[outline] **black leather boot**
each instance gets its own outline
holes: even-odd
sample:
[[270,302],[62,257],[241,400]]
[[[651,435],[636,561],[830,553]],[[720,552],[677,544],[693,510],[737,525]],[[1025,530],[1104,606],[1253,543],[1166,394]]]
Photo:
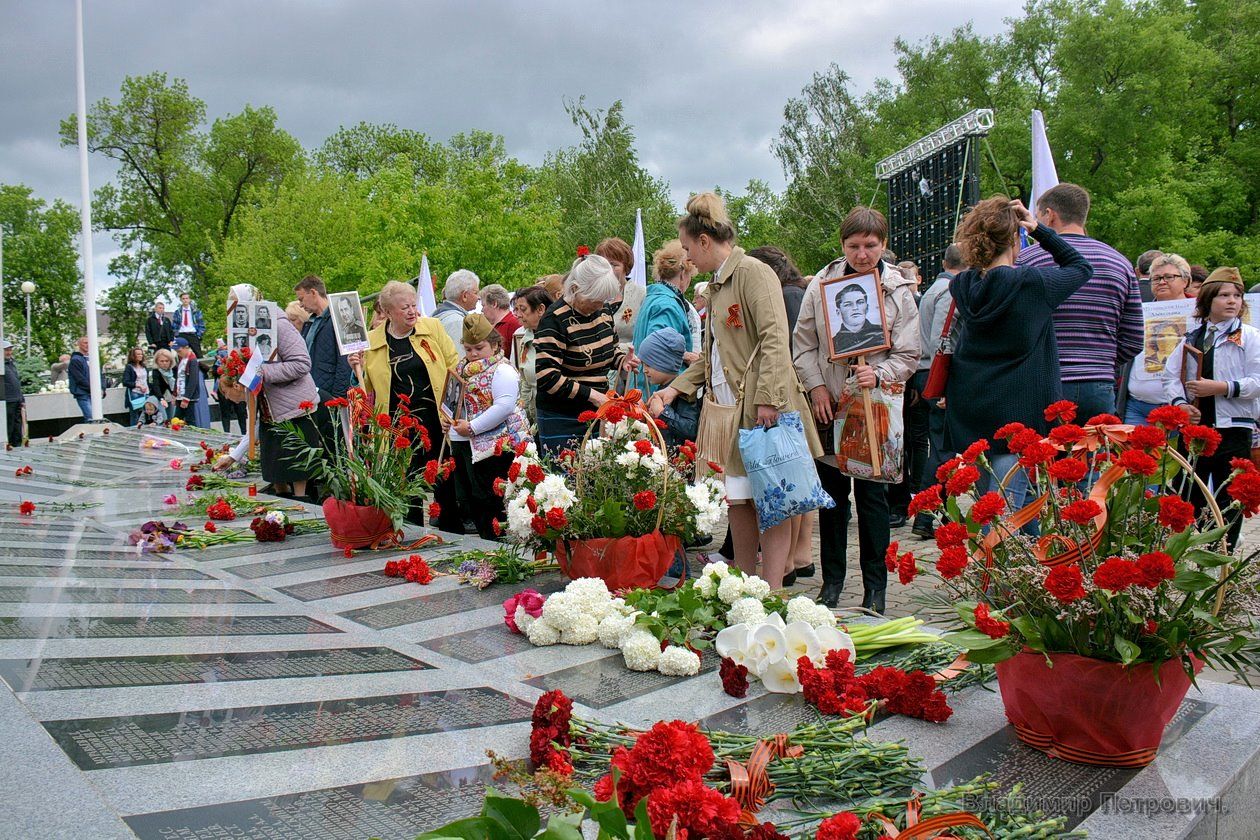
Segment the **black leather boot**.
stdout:
[[864,594],[861,606],[881,615],[885,613],[885,590],[878,590],[873,592],[867,591]]
[[838,601],[843,589],[843,583],[823,583],[819,597],[819,602],[830,608],[834,608],[838,605]]

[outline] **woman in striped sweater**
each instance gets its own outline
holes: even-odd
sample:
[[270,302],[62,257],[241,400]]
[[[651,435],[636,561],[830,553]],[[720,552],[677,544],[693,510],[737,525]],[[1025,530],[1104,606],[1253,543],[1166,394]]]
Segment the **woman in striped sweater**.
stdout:
[[620,294],[620,284],[608,260],[596,254],[579,256],[563,283],[563,296],[549,307],[534,332],[537,421],[536,442],[541,453],[554,455],[585,433],[585,425],[576,419],[582,412],[597,408],[607,400],[608,373],[621,364],[630,370],[638,366],[632,355],[623,359],[614,328],[614,316],[608,304]]

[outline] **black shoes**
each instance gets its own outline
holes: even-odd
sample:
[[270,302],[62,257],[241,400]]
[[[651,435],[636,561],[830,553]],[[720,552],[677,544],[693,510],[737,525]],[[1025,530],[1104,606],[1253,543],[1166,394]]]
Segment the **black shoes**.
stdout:
[[912,533],[921,540],[929,540],[934,538],[934,522],[932,517],[921,513],[915,516],[912,528]]
[[783,576],[782,583],[782,588],[787,588],[794,585],[798,576],[795,571],[790,571]]
[[874,592],[866,591],[864,594],[861,606],[881,615],[885,612],[885,590],[879,590]]
[[829,608],[835,608],[838,604],[840,596],[843,590],[843,584],[835,583],[823,583],[819,597],[819,602]]
[[904,527],[907,523],[907,517],[904,513],[894,512],[889,515],[889,528],[897,528]]
[[809,565],[795,570],[795,576],[798,578],[810,578],[814,577],[816,572],[814,564]]

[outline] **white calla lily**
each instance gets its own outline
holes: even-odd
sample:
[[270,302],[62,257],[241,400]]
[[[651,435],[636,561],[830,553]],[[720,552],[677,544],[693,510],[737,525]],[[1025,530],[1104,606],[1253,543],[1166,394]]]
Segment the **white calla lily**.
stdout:
[[781,615],[776,612],[771,612],[766,619],[766,624],[777,627],[782,630],[786,627],[785,623]]
[[784,632],[786,646],[785,659],[794,667],[800,657],[805,656],[814,662],[823,655],[820,639],[811,625],[804,621],[795,621],[787,625]]
[[749,630],[749,624],[735,624],[720,631],[717,635],[715,642],[715,650],[721,658],[730,658],[737,664],[747,665],[746,661],[746,652]]
[[767,691],[776,693],[793,694],[800,691],[800,685],[794,664],[783,659],[767,666],[760,676]]
[[826,653],[832,650],[847,650],[850,655],[850,661],[856,662],[857,656],[856,647],[850,635],[833,627],[823,625],[813,629],[820,642],[821,657],[825,657]]
[[763,667],[775,663],[784,659],[787,649],[786,638],[783,630],[771,623],[766,623],[753,629],[749,636],[749,648],[760,647],[764,652],[760,657]]

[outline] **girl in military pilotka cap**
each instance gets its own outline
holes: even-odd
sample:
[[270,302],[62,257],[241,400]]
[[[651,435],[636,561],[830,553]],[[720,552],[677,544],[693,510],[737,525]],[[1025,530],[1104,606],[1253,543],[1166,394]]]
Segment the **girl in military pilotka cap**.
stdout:
[[504,516],[503,499],[494,493],[493,486],[496,478],[505,478],[514,456],[512,447],[528,438],[528,424],[517,405],[520,383],[518,371],[504,361],[502,337],[481,313],[471,313],[464,318],[461,338],[466,356],[455,368],[465,385],[461,399],[461,409],[450,428],[451,447],[456,463],[457,496],[469,506],[463,513],[463,519],[475,522],[480,536],[487,539],[495,539],[495,522]]

